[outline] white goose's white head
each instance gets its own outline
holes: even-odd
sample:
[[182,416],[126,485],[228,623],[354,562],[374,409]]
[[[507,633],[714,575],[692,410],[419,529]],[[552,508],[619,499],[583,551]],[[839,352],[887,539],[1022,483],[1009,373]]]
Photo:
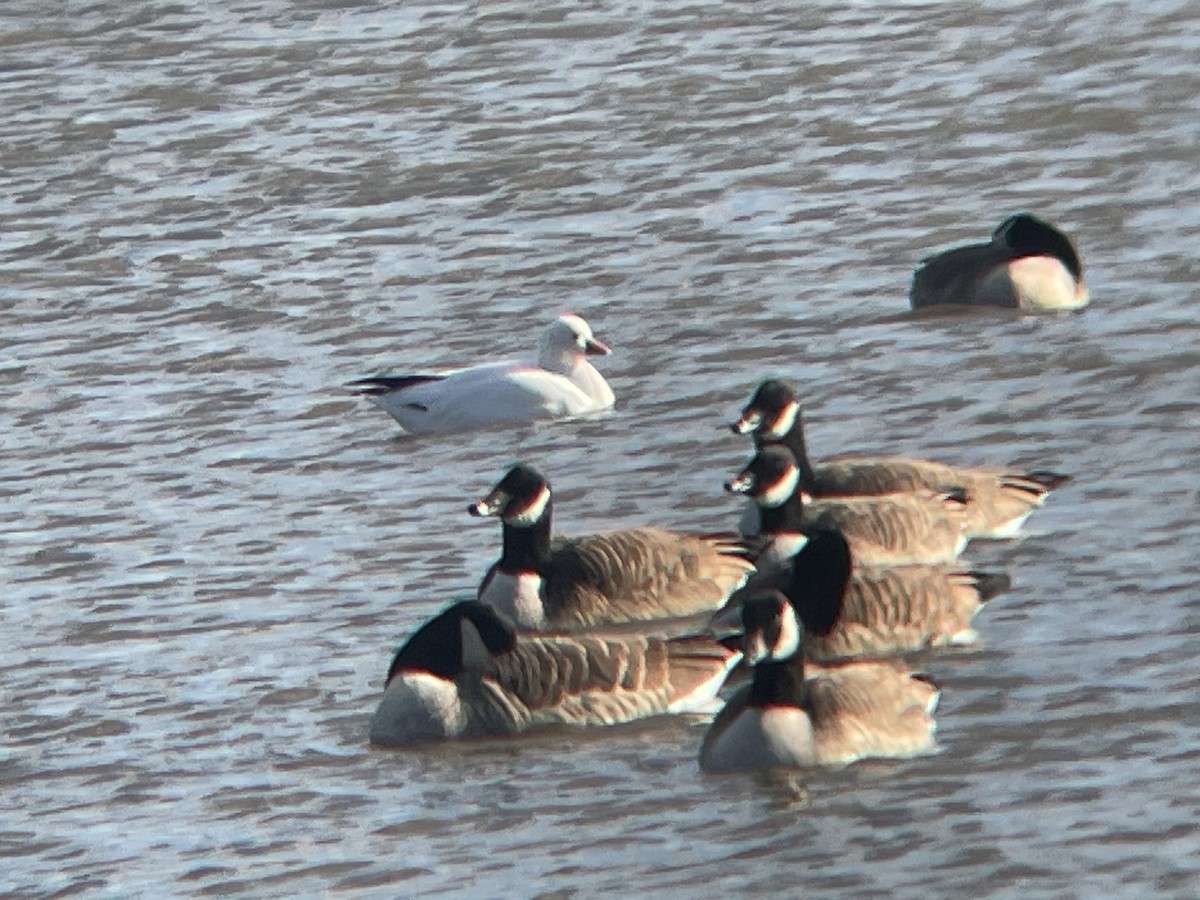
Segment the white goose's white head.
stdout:
[[578,315],[566,314],[558,318],[544,330],[539,345],[539,366],[544,369],[562,374],[570,374],[582,358],[589,355],[606,355],[611,352],[610,348],[595,337],[589,324]]

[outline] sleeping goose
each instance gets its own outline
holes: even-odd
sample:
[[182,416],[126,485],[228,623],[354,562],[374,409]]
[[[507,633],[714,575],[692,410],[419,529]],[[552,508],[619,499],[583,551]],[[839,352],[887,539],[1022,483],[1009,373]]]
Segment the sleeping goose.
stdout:
[[[978,571],[966,566],[912,564],[901,566],[877,566],[858,562],[844,536],[833,528],[808,528],[805,541],[788,566],[774,580],[774,585],[791,601],[804,628],[803,652],[807,660],[820,663],[853,658],[877,658],[935,647],[971,643],[978,638],[970,623],[985,602],[1009,588],[1011,581],[1005,573]],[[737,625],[741,599],[741,591],[712,619],[715,627]]]
[[382,375],[363,378],[349,383],[399,422],[410,434],[474,429],[497,423],[530,422],[550,418],[591,414],[608,409],[614,404],[614,394],[603,377],[587,360],[588,356],[609,354],[609,348],[593,336],[590,326],[577,315],[561,315],[542,332],[536,361],[491,363],[437,373]]
[[995,468],[958,468],[932,461],[902,457],[841,456],[813,465],[808,456],[801,411],[796,393],[785,381],[770,378],[761,382],[731,429],[736,433],[751,433],[757,447],[780,443],[792,451],[800,470],[800,488],[813,497],[868,495],[923,490],[942,490],[949,486],[962,486],[967,500],[965,536],[997,538],[1014,535],[1032,512],[1043,504],[1049,492],[1069,480],[1069,476],[1042,470],[1025,471]]
[[789,600],[776,591],[750,599],[743,605],[744,655],[753,668],[751,682],[734,693],[708,729],[700,750],[700,768],[710,772],[721,772],[842,765],[864,758],[905,758],[936,751],[934,713],[940,693],[932,683],[900,666],[881,662],[850,662],[806,676],[802,649],[803,629]]
[[502,523],[502,555],[483,578],[476,598],[510,616],[521,629],[574,628],[688,616],[717,610],[754,570],[745,544],[734,536],[690,535],[653,528],[633,528],[567,538],[551,539],[552,503],[550,484],[538,470],[524,463],[512,467],[487,495],[467,508],[470,515],[499,517]]
[[611,725],[659,714],[702,711],[710,706],[730,670],[742,656],[708,637],[667,638],[637,634],[518,634],[511,622],[480,602],[466,601],[451,606],[421,627],[396,654],[388,671],[384,695],[370,722],[370,741],[377,746],[398,746],[445,739],[514,735],[538,727],[556,725],[583,726]]
[[833,527],[844,534],[861,562],[889,565],[950,562],[963,551],[966,541],[963,531],[965,508],[962,495],[954,490],[940,493],[932,491],[829,498],[810,500],[799,487],[800,472],[793,454],[783,445],[763,446],[747,466],[725,485],[727,491],[749,495],[759,506],[760,538],[767,538],[766,547],[754,561],[764,578],[787,563],[804,542],[804,534],[810,525]]
[[1006,219],[994,231],[989,242],[962,246],[938,253],[925,259],[915,272],[910,289],[910,301],[914,309],[936,305],[995,306],[1035,310],[1063,310],[1080,308],[1088,304],[1089,294],[1083,282],[1081,257],[1073,241],[1053,224],[1021,212]]

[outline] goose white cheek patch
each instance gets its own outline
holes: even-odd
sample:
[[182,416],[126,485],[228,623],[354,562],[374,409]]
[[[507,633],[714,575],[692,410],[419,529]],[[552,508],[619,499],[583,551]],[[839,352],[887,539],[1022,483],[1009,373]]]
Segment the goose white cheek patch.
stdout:
[[792,466],[777,480],[773,484],[765,486],[756,499],[760,505],[769,508],[776,508],[786,503],[794,494],[798,483],[799,475],[799,470]]
[[779,440],[788,434],[794,425],[799,412],[798,402],[790,401],[780,412],[778,416],[771,422],[765,423],[760,429],[762,436],[771,440]]
[[550,500],[551,495],[548,487],[543,486],[535,497],[527,504],[505,515],[504,521],[509,524],[520,527],[530,527],[539,521],[542,517]]
[[799,623],[791,604],[787,603],[781,606],[780,617],[780,633],[775,645],[771,650],[771,659],[782,660],[792,657],[800,649],[801,631]]
[[468,513],[478,517],[485,517],[497,514],[508,502],[509,496],[501,491],[496,491],[468,507]]
[[757,430],[761,423],[762,417],[758,411],[744,411],[740,418],[733,424],[733,430],[739,434],[746,434]]

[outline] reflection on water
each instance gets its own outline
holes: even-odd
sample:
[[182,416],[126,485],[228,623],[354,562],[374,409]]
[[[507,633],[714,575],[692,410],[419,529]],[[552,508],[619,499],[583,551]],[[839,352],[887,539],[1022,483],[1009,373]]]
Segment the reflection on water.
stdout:
[[[812,7],[610,3],[588,8],[247,4],[224,10],[99,4],[54,12],[20,1],[0,11],[5,115],[0,122],[1,395],[8,420],[0,466],[5,654],[1,888],[11,893],[196,894],[673,892],[1045,895],[1190,896],[1198,879],[1195,726],[1196,447],[1200,366],[1194,313],[1200,32],[1190,5],[882,5]],[[1016,587],[979,616],[982,647],[919,660],[944,686],[936,758],[865,764],[787,784],[700,775],[694,758],[704,723],[687,720],[408,753],[371,752],[364,735],[392,649],[426,616],[470,590],[499,543],[494,527],[466,518],[464,507],[518,457],[539,464],[556,484],[558,527],[566,532],[645,522],[698,530],[728,527],[739,508],[719,487],[750,447],[722,428],[758,378],[782,373],[804,388],[813,455],[853,450],[917,453],[963,463],[1023,463],[1073,472],[1019,541],[973,546],[972,559],[1010,568]],[[551,314],[581,312],[615,347],[604,366],[619,407],[602,420],[436,438],[402,438],[387,417],[343,392],[344,381],[385,366],[420,367],[517,353]],[[907,279],[925,252],[982,234],[1018,208],[1060,221],[1081,243],[1094,301],[1077,316],[911,316]]]

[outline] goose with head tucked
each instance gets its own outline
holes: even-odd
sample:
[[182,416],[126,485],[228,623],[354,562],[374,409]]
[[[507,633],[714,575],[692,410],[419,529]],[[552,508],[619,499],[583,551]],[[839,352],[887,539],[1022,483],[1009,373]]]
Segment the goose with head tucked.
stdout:
[[467,507],[470,515],[499,517],[502,524],[502,555],[483,578],[476,598],[513,618],[521,629],[576,628],[686,617],[710,612],[720,607],[754,570],[746,543],[734,535],[694,535],[647,527],[623,529],[581,536],[552,538],[552,497],[549,483],[540,471],[524,463],[513,466],[485,497]]
[[560,316],[543,331],[535,361],[490,363],[435,373],[384,375],[362,378],[349,384],[391,415],[409,434],[469,430],[504,423],[528,423],[546,419],[587,415],[602,412],[614,406],[614,394],[602,375],[588,362],[588,357],[609,354],[609,348],[594,336],[588,323],[577,315]]
[[769,592],[746,601],[742,608],[744,657],[752,667],[752,680],[733,694],[707,730],[699,753],[701,768],[710,773],[843,765],[865,758],[907,758],[936,751],[934,715],[940,692],[928,679],[896,664],[880,662],[850,662],[807,674],[802,649],[804,629],[789,599],[777,592]]
[[[848,659],[880,658],[938,647],[968,644],[978,640],[971,622],[986,601],[1008,589],[1011,583],[1006,573],[977,570],[965,565],[912,564],[888,567],[857,562],[851,547],[839,530],[812,526],[804,532],[805,541],[791,561],[769,583],[789,598],[804,628],[803,652],[807,660],[823,664]],[[737,627],[744,592],[740,591],[712,619],[714,629]],[[748,586],[746,593],[759,591]]]
[[781,445],[763,446],[739,474],[725,484],[726,491],[749,495],[759,505],[759,543],[766,546],[754,560],[761,576],[767,578],[787,564],[804,543],[809,526],[834,528],[844,534],[859,561],[875,564],[940,563],[953,561],[965,547],[964,525],[965,501],[960,491],[892,493],[869,496],[830,497],[812,501],[799,487],[800,471],[791,450]]
[[397,652],[388,670],[384,695],[370,722],[370,740],[375,746],[394,747],[439,740],[510,736],[541,727],[614,725],[656,715],[707,711],[741,654],[706,636],[666,637],[633,633],[519,634],[509,620],[476,600],[454,604],[420,627]]
[[814,498],[872,495],[902,492],[943,490],[950,486],[962,487],[966,502],[964,533],[969,538],[1000,538],[1013,536],[1053,490],[1070,479],[1067,475],[1045,470],[954,467],[934,461],[896,456],[864,456],[842,455],[813,464],[808,455],[801,408],[795,390],[782,379],[766,379],[760,383],[731,429],[736,433],[751,434],[757,447],[780,444],[791,450],[799,469],[799,488]]
[[995,229],[989,242],[956,247],[926,258],[915,271],[910,290],[910,301],[914,309],[940,305],[1006,307],[1027,310],[1070,310],[1087,305],[1089,294],[1083,282],[1082,260],[1076,245],[1064,232],[1052,224],[1027,213],[1009,216]]

